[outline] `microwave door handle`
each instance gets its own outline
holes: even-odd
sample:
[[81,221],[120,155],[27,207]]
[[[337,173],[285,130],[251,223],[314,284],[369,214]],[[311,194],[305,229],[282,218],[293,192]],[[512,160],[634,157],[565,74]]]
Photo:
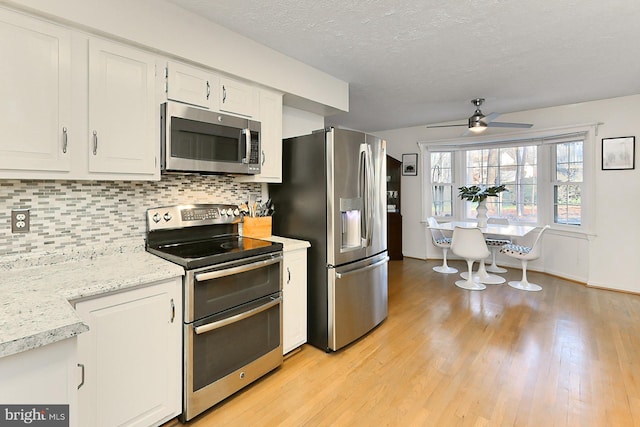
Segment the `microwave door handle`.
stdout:
[[244,135],[245,143],[245,158],[244,158],[242,163],[248,164],[250,162],[251,148],[251,133],[249,128],[246,128],[242,130],[242,134]]

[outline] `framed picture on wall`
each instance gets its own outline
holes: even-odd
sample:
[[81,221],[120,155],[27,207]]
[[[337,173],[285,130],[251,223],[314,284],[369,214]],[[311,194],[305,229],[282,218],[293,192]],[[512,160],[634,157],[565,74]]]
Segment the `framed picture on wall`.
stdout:
[[635,136],[629,136],[627,137],[605,138],[602,139],[602,170],[620,170],[635,169]]
[[409,176],[417,176],[417,171],[418,153],[412,153],[410,154],[402,154],[402,175]]

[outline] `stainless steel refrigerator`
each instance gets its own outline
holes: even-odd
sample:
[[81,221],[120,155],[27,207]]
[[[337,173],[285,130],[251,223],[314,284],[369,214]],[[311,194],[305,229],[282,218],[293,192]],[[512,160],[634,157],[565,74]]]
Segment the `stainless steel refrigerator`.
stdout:
[[378,325],[387,317],[388,285],[386,231],[386,141],[360,132],[330,128],[303,136],[283,140],[283,183],[269,185],[269,193],[277,212],[273,217],[273,235],[308,240],[311,244],[308,253],[308,342],[326,351],[338,350],[361,337]]

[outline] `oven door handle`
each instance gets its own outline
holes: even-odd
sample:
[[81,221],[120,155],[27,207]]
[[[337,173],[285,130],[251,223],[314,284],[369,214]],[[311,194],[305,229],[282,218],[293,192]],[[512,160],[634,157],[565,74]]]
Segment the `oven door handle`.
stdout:
[[283,297],[279,296],[280,297],[274,298],[269,302],[260,306],[243,313],[238,314],[222,320],[214,322],[204,325],[194,327],[195,334],[201,334],[209,332],[240,321],[250,317],[264,311],[269,309],[281,303]]
[[229,268],[221,270],[195,274],[195,281],[204,281],[217,278],[240,273],[264,267],[276,263],[281,262],[282,256],[274,258],[240,266]]

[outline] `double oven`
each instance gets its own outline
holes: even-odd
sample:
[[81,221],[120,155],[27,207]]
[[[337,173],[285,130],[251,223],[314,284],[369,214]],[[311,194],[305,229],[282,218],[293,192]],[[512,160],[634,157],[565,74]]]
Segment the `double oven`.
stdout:
[[241,216],[234,205],[189,205],[155,208],[147,210],[147,251],[185,267],[183,286],[184,321],[183,326],[183,404],[182,421],[189,420],[282,364],[282,244],[239,236],[237,232]]

